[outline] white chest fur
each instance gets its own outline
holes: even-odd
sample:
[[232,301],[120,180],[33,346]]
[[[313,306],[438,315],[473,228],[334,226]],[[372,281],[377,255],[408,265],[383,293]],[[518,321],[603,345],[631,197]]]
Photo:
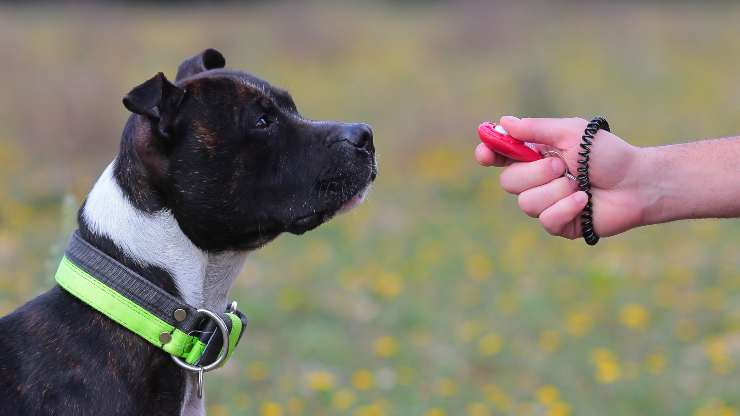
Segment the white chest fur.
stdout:
[[[173,276],[176,286],[185,301],[192,306],[219,311],[225,309],[229,289],[243,266],[247,253],[233,251],[217,253],[208,253],[196,247],[182,231],[169,209],[151,213],[143,212],[132,205],[113,176],[114,161],[106,169],[96,183],[88,196],[83,213],[83,217],[94,234],[107,237],[124,253],[142,266],[154,266],[164,269]],[[205,414],[203,402],[196,394],[196,377],[188,376],[181,416],[193,416]]]

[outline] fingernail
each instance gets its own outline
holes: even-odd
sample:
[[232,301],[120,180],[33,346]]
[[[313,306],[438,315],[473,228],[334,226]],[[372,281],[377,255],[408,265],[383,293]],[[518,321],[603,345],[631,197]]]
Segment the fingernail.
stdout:
[[521,120],[517,117],[513,116],[505,116],[501,118],[504,119],[506,119],[511,122],[517,122]]
[[557,175],[561,175],[563,173],[564,169],[563,162],[558,158],[550,158],[551,168],[552,166],[553,173]]

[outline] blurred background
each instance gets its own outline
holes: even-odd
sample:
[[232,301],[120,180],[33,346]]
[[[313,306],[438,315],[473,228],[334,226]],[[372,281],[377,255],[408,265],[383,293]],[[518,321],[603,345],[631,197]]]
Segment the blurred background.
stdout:
[[206,377],[209,415],[244,414],[266,416],[317,415],[471,415],[737,415],[740,410],[740,221],[693,221],[643,229],[603,241],[597,248],[550,237],[536,223],[518,212],[515,199],[499,190],[497,170],[480,168],[473,159],[477,123],[507,114],[538,116],[607,115],[615,133],[636,144],[651,145],[740,134],[740,5],[736,2],[504,2],[355,1],[267,2],[241,3],[13,3],[0,5],[0,311],[4,315],[53,284],[53,273],[75,221],[76,210],[97,176],[116,154],[121,128],[128,115],[120,99],[134,86],[162,70],[172,79],[181,60],[209,46],[222,51],[229,67],[247,70],[291,91],[304,115],[311,118],[369,122],[374,126],[381,174],[366,204],[303,237],[286,235],[251,256],[232,293],[251,320],[248,336],[227,367]]

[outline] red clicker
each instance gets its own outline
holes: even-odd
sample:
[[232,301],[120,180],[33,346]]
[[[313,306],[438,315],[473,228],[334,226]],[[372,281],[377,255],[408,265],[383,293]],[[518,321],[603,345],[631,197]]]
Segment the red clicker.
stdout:
[[498,153],[516,161],[527,162],[531,162],[544,158],[541,154],[523,142],[515,139],[509,135],[507,131],[502,126],[489,122],[485,122],[479,125],[478,130],[480,140],[492,151]]

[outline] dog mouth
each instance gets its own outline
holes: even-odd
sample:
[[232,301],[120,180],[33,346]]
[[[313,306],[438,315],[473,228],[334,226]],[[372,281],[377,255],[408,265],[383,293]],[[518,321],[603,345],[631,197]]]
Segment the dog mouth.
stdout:
[[345,201],[335,207],[300,217],[293,221],[287,228],[288,232],[299,235],[311,230],[328,221],[338,214],[341,214],[349,211],[360,205],[366,198],[372,185],[368,185]]
[[336,212],[338,214],[342,214],[347,212],[355,208],[363,203],[369,193],[372,186],[372,182],[366,186],[359,192],[343,203],[340,207]]
[[287,226],[287,231],[293,234],[300,235],[317,227],[332,218],[335,214],[335,212],[329,211],[323,211],[301,217],[300,217]]
[[292,222],[287,228],[288,232],[299,235],[311,230],[328,221],[338,214],[343,214],[355,208],[363,203],[369,193],[373,183],[377,175],[377,168],[373,167],[367,180],[365,185],[358,191],[345,198],[341,199],[330,208],[299,217]]

